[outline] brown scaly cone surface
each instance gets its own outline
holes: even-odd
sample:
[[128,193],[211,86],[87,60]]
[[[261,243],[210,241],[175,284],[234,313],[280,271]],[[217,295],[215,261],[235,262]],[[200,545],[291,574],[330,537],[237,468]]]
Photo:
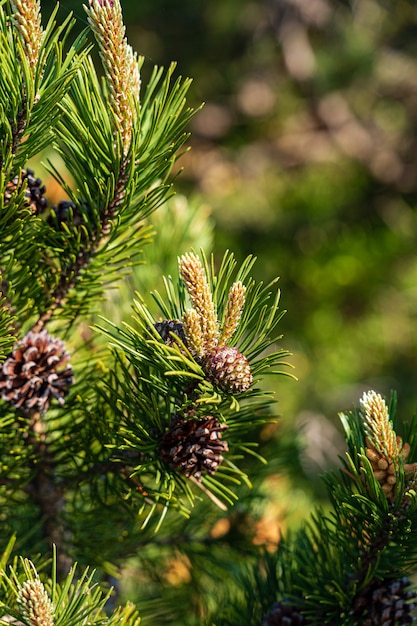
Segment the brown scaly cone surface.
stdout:
[[170,429],[164,434],[160,444],[161,458],[172,467],[184,473],[187,477],[194,476],[197,480],[201,480],[202,473],[214,474],[223,460],[223,453],[228,451],[228,443],[222,440],[222,434],[227,428],[227,424],[222,424],[213,416],[199,419],[176,419]]
[[45,329],[38,333],[30,331],[13,349],[11,354],[0,367],[0,390],[2,399],[7,401],[16,408],[28,411],[36,409],[43,413],[47,411],[53,397],[62,405],[69,387],[73,381],[72,367],[68,364],[69,354],[65,349],[65,345],[61,340],[50,335]]

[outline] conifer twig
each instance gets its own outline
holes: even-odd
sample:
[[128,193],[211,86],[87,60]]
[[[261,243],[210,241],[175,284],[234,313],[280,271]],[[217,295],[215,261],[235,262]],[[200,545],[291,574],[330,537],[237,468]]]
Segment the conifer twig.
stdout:
[[[24,54],[27,60],[32,81],[35,83],[35,78],[40,57],[40,52],[43,44],[44,34],[41,23],[41,19],[40,4],[39,0],[11,0],[11,7],[14,12],[13,17],[13,21],[22,43]],[[28,85],[23,84],[22,100],[16,121],[12,126],[12,141],[11,151],[14,156],[22,139],[26,126],[26,120],[28,109]],[[35,101],[39,98],[38,94],[34,94]],[[38,75],[41,77],[42,73]]]
[[34,76],[39,59],[44,36],[41,21],[40,3],[39,0],[11,0],[11,5],[14,12],[13,18],[18,32],[24,47],[25,54],[28,60],[32,75]]
[[218,333],[218,326],[216,313],[214,305],[203,267],[199,258],[193,253],[186,253],[179,260],[179,272],[187,288],[192,304],[200,322],[201,336],[203,343],[204,353],[209,352],[213,347],[217,345]]
[[115,213],[123,198],[126,181],[126,175],[123,170],[119,177],[117,186],[112,200],[103,212],[100,221],[100,228],[92,232],[90,239],[86,241],[79,253],[72,267],[67,272],[62,274],[56,288],[50,298],[51,303],[46,311],[42,314],[34,325],[32,330],[35,332],[40,332],[52,317],[56,310],[64,305],[66,297],[70,289],[74,288],[79,278],[82,271],[87,268],[92,258],[98,250],[104,238],[109,234],[110,228],[110,220],[114,217]]
[[122,137],[124,154],[127,155],[132,137],[132,129],[135,122],[135,108],[132,104],[133,99],[139,99],[140,81],[137,55],[127,42],[120,4],[119,0],[90,0],[89,5],[86,9],[89,23],[98,43],[100,56],[102,60],[109,92],[110,105],[116,118],[118,129]]
[[59,282],[51,296],[49,307],[39,318],[34,326],[36,332],[40,331],[52,317],[56,309],[63,305],[69,290],[75,286],[83,269],[87,267],[103,241],[110,231],[110,222],[114,217],[125,196],[130,160],[128,152],[132,138],[136,107],[135,102],[139,99],[140,78],[137,57],[125,37],[125,29],[119,0],[90,0],[90,5],[86,9],[89,23],[97,39],[105,71],[105,75],[109,96],[110,106],[117,122],[114,134],[120,134],[122,139],[124,154],[117,177],[113,197],[100,212],[99,229],[94,227],[78,254],[73,265],[61,275]]

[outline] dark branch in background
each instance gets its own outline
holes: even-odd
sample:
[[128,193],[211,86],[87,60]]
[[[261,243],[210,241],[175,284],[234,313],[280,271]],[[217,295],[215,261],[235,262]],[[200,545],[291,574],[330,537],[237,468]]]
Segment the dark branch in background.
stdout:
[[65,544],[64,531],[62,524],[62,517],[64,506],[64,485],[58,486],[54,477],[54,458],[48,447],[46,433],[46,426],[40,412],[35,411],[31,413],[27,442],[32,449],[31,462],[31,468],[34,472],[34,477],[27,486],[26,490],[33,502],[39,506],[41,516],[43,533],[48,549],[49,554],[53,553],[54,545],[57,550],[57,574],[59,579],[63,579],[68,573],[72,564],[71,559],[67,556],[68,550]]

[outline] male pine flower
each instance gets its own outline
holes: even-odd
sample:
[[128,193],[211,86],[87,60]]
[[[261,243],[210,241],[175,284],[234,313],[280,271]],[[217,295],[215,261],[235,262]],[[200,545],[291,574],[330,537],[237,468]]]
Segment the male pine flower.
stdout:
[[39,579],[25,581],[19,589],[17,600],[19,607],[22,612],[23,616],[31,626],[54,626],[53,613],[53,606],[44,586]]
[[202,349],[203,353],[206,354],[217,345],[219,332],[217,318],[211,292],[205,276],[204,269],[198,256],[192,253],[188,253],[183,255],[179,260],[179,269],[181,277],[186,287],[196,315],[195,318],[199,325],[201,333],[200,334],[203,342]]
[[12,0],[11,5],[14,12],[13,19],[22,42],[25,54],[27,58],[33,75],[35,74],[40,55],[41,48],[43,43],[44,35],[41,24],[40,3],[38,0]]
[[[382,396],[371,390],[365,393],[360,401],[366,437],[366,455],[370,462],[375,477],[381,485],[384,492],[389,499],[395,495],[396,477],[396,469],[400,461],[406,461],[410,452],[410,447],[408,443],[403,443],[401,437],[397,436],[390,418],[388,408]],[[416,464],[404,463],[404,473],[416,472]]]
[[96,38],[99,48],[99,54],[102,59],[109,96],[110,106],[114,114],[117,126],[122,138],[124,154],[128,152],[132,136],[133,127],[135,120],[135,108],[134,101],[139,98],[140,84],[140,78],[137,55],[127,41],[125,34],[126,29],[123,20],[120,0],[90,0],[89,5],[86,9],[89,24]]
[[179,272],[188,292],[193,308],[185,313],[183,319],[185,332],[190,349],[201,364],[208,378],[218,387],[228,393],[237,394],[246,391],[252,383],[252,374],[248,360],[237,348],[227,345],[238,326],[245,301],[245,293],[246,289],[240,281],[235,282],[231,287],[228,295],[222,329],[220,329],[212,296],[200,259],[195,254],[189,253],[182,256],[179,260]]

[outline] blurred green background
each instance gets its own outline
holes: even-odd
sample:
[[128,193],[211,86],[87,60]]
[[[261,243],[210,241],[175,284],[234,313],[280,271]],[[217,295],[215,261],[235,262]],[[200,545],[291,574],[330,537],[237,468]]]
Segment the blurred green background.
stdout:
[[[191,124],[190,151],[179,161],[184,170],[176,183],[178,198],[155,216],[156,248],[147,252],[152,267],[138,270],[131,286],[145,292],[160,283],[160,274],[175,271],[176,256],[188,248],[202,245],[220,257],[226,248],[234,251],[240,262],[250,253],[258,257],[255,277],[266,282],[279,275],[283,308],[288,311],[281,324],[282,346],[290,350],[298,382],[284,378],[267,381],[276,391],[281,419],[278,429],[264,433],[266,456],[287,469],[315,491],[315,478],[344,451],[336,413],[357,404],[363,392],[371,388],[385,395],[397,389],[400,417],[409,418],[417,405],[417,7],[413,1],[271,0],[121,0],[130,44],[146,58],[142,84],[154,64],[167,66],[172,60],[178,62],[178,73],[194,78],[188,103],[196,107],[206,102]],[[275,514],[275,519],[292,513],[288,501],[304,502],[305,491],[294,498],[296,488],[280,483],[279,471],[267,489],[290,492],[285,513]],[[73,10],[81,28],[86,24],[81,1],[62,1],[59,16]],[[45,17],[56,2],[43,1]]]

